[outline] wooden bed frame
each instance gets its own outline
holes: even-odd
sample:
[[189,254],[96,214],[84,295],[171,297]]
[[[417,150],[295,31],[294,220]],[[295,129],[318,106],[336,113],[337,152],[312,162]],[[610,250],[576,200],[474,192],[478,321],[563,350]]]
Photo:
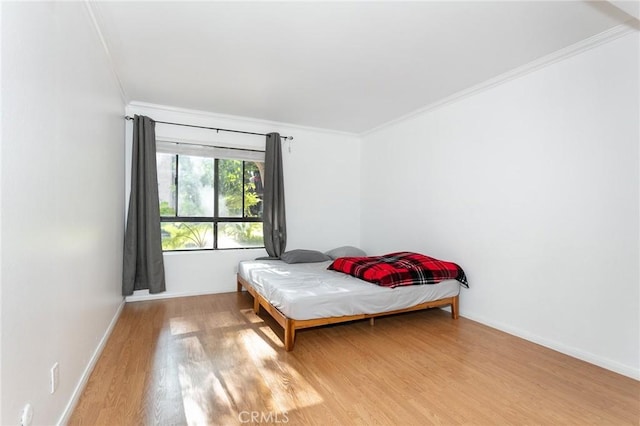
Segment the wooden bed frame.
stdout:
[[459,296],[455,296],[422,303],[408,308],[372,314],[363,314],[303,320],[297,320],[289,318],[272,305],[254,289],[252,285],[244,279],[238,273],[237,278],[237,291],[241,293],[243,286],[254,299],[253,308],[254,312],[258,315],[261,306],[284,328],[284,346],[286,351],[293,350],[296,330],[325,325],[345,322],[363,319],[369,319],[372,326],[374,323],[374,318],[377,317],[444,306],[451,306],[452,319],[457,319],[459,315]]

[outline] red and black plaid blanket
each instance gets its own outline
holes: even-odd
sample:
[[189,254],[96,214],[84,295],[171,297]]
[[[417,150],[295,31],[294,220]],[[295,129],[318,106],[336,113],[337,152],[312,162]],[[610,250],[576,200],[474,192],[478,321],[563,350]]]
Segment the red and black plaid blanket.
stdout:
[[454,263],[438,260],[421,254],[409,252],[398,252],[381,256],[361,257],[344,257],[335,259],[328,269],[342,272],[363,280],[374,283],[380,286],[389,287],[428,284],[435,284],[448,279],[455,279],[468,288],[467,278],[461,267]]

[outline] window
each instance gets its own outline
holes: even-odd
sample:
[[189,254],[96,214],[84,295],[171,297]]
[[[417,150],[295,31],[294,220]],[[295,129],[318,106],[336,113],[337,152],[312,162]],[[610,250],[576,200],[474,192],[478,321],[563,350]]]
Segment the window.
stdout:
[[262,208],[264,164],[264,152],[159,141],[157,145],[157,165],[162,244],[163,251],[221,249],[263,247]]

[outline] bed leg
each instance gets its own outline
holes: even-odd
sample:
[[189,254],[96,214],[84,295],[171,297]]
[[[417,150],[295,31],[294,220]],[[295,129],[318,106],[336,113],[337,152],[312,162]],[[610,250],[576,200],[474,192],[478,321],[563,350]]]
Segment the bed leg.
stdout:
[[459,296],[455,296],[452,301],[451,308],[452,319],[458,319],[459,315]]
[[240,281],[238,279],[237,284],[237,292],[241,292],[243,287]]
[[253,305],[253,309],[255,314],[259,314],[260,310],[260,302],[257,295],[255,295],[254,298]]
[[294,349],[293,348],[295,340],[295,328],[293,320],[287,318],[285,322],[284,333],[285,341],[284,343],[286,351],[290,351]]
[[375,324],[375,318],[373,317],[372,316],[369,320],[370,326],[374,326]]

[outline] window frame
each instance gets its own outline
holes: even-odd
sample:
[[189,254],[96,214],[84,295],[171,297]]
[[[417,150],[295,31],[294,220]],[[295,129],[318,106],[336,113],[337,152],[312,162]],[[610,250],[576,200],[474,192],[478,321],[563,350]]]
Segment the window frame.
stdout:
[[[161,152],[156,152],[156,162],[158,154],[172,155],[175,160],[174,179],[175,191],[173,195],[173,200],[175,207],[175,216],[164,216],[160,213],[160,223],[209,223],[213,224],[213,248],[173,249],[162,249],[162,253],[181,252],[192,252],[226,250],[237,250],[264,249],[264,237],[262,245],[258,246],[244,247],[230,247],[222,248],[218,247],[218,225],[221,223],[263,223],[263,216],[255,217],[245,216],[245,198],[246,196],[244,184],[246,165],[247,162],[259,162],[254,160],[248,160],[240,158],[222,158],[214,156],[208,156],[193,154],[170,153],[164,150]],[[179,216],[179,156],[189,156],[205,158],[210,158],[214,160],[213,187],[213,216]],[[230,217],[221,217],[218,215],[219,209],[219,159],[233,160],[242,162],[242,216]],[[237,148],[223,148],[244,151],[265,152],[260,150],[253,150]],[[201,144],[201,148],[208,148],[212,146]],[[181,142],[171,142],[179,145]],[[260,179],[265,179],[261,175]]]

